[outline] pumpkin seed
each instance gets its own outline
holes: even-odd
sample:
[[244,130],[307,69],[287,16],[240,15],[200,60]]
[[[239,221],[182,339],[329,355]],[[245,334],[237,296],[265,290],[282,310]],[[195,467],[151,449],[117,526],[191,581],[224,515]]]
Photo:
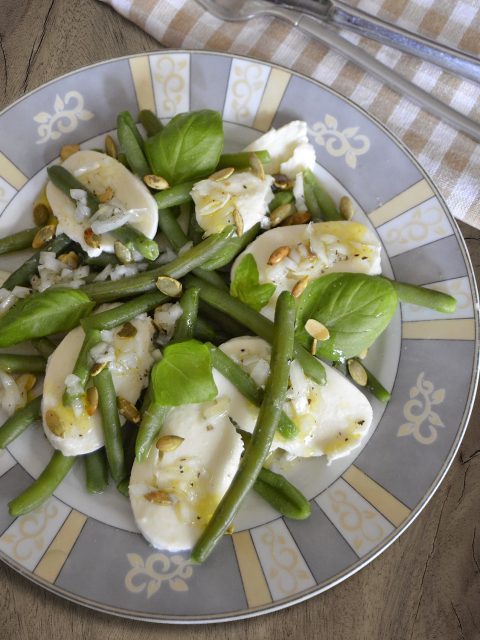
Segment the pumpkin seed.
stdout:
[[234,223],[236,227],[237,234],[239,237],[243,235],[244,229],[244,223],[243,218],[236,208],[233,212],[233,217]]
[[16,383],[19,387],[24,389],[27,392],[31,390],[35,386],[37,379],[35,375],[30,373],[24,373],[16,378]]
[[122,264],[128,264],[133,262],[133,258],[131,250],[118,240],[114,242],[114,251],[117,258]]
[[252,173],[261,180],[265,180],[265,173],[263,165],[256,154],[252,152],[249,155],[249,164],[252,170]]
[[347,362],[347,366],[349,374],[354,381],[360,386],[366,386],[368,381],[368,377],[367,373],[365,369],[361,363],[354,359],[349,359]]
[[352,200],[347,196],[342,196],[339,203],[339,209],[340,213],[345,220],[351,220],[354,215],[354,208]]
[[115,159],[117,159],[118,153],[116,144],[113,138],[109,135],[107,135],[105,139],[105,148],[106,154]]
[[282,246],[274,250],[268,259],[267,264],[274,265],[279,263],[286,257],[290,254],[290,248],[287,246]]
[[170,496],[167,492],[160,490],[155,490],[144,494],[144,498],[148,501],[152,503],[158,504],[163,506],[167,506],[172,504],[172,500]]
[[33,217],[34,221],[37,226],[42,227],[48,223],[50,218],[51,212],[49,208],[45,204],[41,203],[37,203],[34,207],[33,212]]
[[227,179],[234,173],[235,169],[232,167],[227,167],[217,171],[210,175],[208,179],[219,182]]
[[297,212],[291,215],[285,219],[281,222],[281,226],[289,226],[309,223],[311,219],[311,214],[307,211],[303,211],[301,212]]
[[156,447],[159,451],[164,452],[170,452],[175,450],[181,445],[184,440],[185,439],[181,437],[176,435],[166,435],[159,438],[156,443]]
[[156,285],[160,292],[170,297],[179,297],[182,292],[182,284],[177,280],[168,276],[159,276],[156,281]]
[[282,174],[273,174],[274,181],[273,185],[275,190],[288,190],[293,188],[293,182],[286,175]]
[[80,151],[80,145],[76,144],[68,144],[70,145],[65,145],[61,148],[60,153],[60,157],[62,161],[64,161],[72,155],[77,152]]
[[291,292],[294,297],[297,298],[301,295],[307,286],[309,281],[309,276],[305,276],[299,280],[293,287]]
[[78,268],[80,260],[79,256],[73,251],[63,254],[59,255],[57,259],[62,262],[68,267],[72,270]]
[[56,225],[51,224],[41,227],[36,234],[32,242],[32,249],[40,249],[44,247],[46,243],[52,239],[55,235],[56,229]]
[[295,212],[295,206],[291,203],[287,203],[275,208],[270,214],[270,221],[272,227],[278,226],[283,221],[289,217]]
[[322,323],[312,318],[308,319],[305,325],[305,329],[310,336],[319,341],[324,341],[329,339],[330,335],[328,328]]
[[90,371],[90,376],[93,377],[97,376],[107,365],[107,363],[105,362],[95,362],[91,368]]
[[98,199],[100,203],[105,203],[109,201],[113,198],[114,193],[112,187],[108,186],[104,192],[98,195],[97,196],[97,200]]
[[65,433],[65,429],[61,421],[59,416],[53,409],[49,409],[45,414],[45,422],[50,431],[55,435],[59,437],[63,437]]
[[137,333],[137,329],[134,325],[129,322],[126,322],[120,330],[117,335],[122,338],[129,338],[134,337]]
[[100,244],[101,240],[100,236],[94,233],[90,226],[89,229],[88,227],[84,232],[84,239],[87,245],[93,248],[100,248]]
[[93,416],[97,410],[98,406],[99,397],[97,388],[94,386],[87,388],[86,395],[86,411],[89,416]]
[[161,176],[153,175],[154,174],[149,174],[144,176],[143,180],[148,187],[157,190],[164,190],[169,188],[169,184],[167,180]]
[[313,338],[310,351],[312,355],[316,355],[317,351],[318,344],[318,340],[317,338]]
[[141,419],[141,415],[139,411],[134,404],[124,398],[118,397],[117,400],[117,406],[119,413],[123,416],[129,421],[135,424],[139,423]]

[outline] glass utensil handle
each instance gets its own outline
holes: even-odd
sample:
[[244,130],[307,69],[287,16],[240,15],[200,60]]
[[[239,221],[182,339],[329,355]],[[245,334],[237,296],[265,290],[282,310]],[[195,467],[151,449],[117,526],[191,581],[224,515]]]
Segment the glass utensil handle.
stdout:
[[374,39],[384,44],[431,62],[449,71],[474,81],[480,84],[480,59],[465,52],[459,51],[425,37],[416,35],[399,27],[385,22],[360,10],[344,5],[340,0],[335,0],[329,11],[326,20],[338,27],[357,32],[363,36]]

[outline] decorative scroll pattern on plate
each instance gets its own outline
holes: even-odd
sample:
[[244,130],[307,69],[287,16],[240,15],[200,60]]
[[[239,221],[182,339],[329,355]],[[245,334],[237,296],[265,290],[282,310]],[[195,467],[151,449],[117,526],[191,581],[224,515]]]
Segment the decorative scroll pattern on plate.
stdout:
[[171,556],[161,553],[152,553],[144,560],[138,553],[130,553],[126,555],[132,568],[128,572],[125,578],[125,588],[132,593],[140,593],[145,591],[147,599],[151,597],[165,584],[169,586],[171,590],[178,592],[188,591],[189,587],[187,581],[193,574],[193,568],[188,557],[185,557],[179,554]]
[[406,402],[403,409],[403,413],[407,422],[400,426],[397,433],[397,437],[401,437],[412,435],[419,443],[427,445],[431,444],[437,440],[439,428],[445,428],[445,425],[438,413],[432,409],[432,407],[443,403],[445,399],[445,389],[439,389],[435,390],[433,383],[425,379],[425,373],[421,372],[418,377],[415,386],[411,387],[409,392],[410,400]]
[[153,68],[154,88],[157,106],[157,110],[160,117],[171,117],[181,112],[189,111],[188,96],[189,60],[188,54],[178,54],[176,55],[160,55],[151,57]]
[[315,122],[309,130],[317,145],[324,147],[328,154],[334,157],[344,157],[345,163],[352,169],[357,168],[357,158],[362,155],[368,152],[371,144],[369,139],[366,135],[359,133],[360,127],[356,126],[350,127],[340,130],[337,118],[327,113],[324,118],[323,122]]
[[87,121],[93,119],[95,114],[84,108],[84,97],[77,91],[68,91],[63,98],[57,93],[53,107],[55,112],[51,113],[43,111],[36,114],[33,118],[35,122],[39,124],[37,131],[39,138],[35,143],[42,144],[52,140],[57,140],[64,134],[72,132],[77,128],[79,121]]
[[254,121],[256,113],[260,105],[261,100],[269,74],[269,68],[264,65],[242,60],[233,60],[231,70],[223,117],[225,120],[251,126]]

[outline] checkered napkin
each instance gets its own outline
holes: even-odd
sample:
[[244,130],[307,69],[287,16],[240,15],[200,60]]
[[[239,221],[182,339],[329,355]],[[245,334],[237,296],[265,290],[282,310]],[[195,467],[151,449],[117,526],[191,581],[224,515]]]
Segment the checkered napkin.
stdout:
[[[164,47],[217,50],[250,56],[279,64],[323,82],[348,97],[379,119],[403,141],[435,181],[455,216],[473,226],[480,227],[480,145],[393,91],[345,59],[286,23],[274,18],[262,18],[242,23],[226,23],[207,13],[193,0],[102,0],[156,38]],[[478,0],[350,0],[351,4],[391,22],[455,47],[467,50],[478,56],[480,52],[480,4]],[[480,121],[480,86],[443,71],[438,67],[375,42],[344,31],[344,35],[383,62],[438,98],[476,121]]]

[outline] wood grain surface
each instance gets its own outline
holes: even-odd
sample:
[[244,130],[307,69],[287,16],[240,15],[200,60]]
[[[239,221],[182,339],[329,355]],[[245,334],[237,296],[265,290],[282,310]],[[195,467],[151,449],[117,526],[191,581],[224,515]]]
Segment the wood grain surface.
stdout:
[[[311,638],[343,640],[480,640],[480,432],[478,422],[480,403],[478,399],[460,451],[440,488],[412,526],[377,559],[351,578],[325,593],[288,609],[250,620],[218,625],[192,626],[157,625],[115,618],[80,607],[51,594],[0,563],[0,640],[55,640],[59,639],[112,640],[149,640],[155,638],[209,640],[222,638],[248,640],[256,638]],[[93,0],[0,0],[0,109],[41,84],[61,74],[95,62],[121,55],[159,49],[158,43],[105,5]],[[480,231],[460,224],[478,277],[480,271]]]

